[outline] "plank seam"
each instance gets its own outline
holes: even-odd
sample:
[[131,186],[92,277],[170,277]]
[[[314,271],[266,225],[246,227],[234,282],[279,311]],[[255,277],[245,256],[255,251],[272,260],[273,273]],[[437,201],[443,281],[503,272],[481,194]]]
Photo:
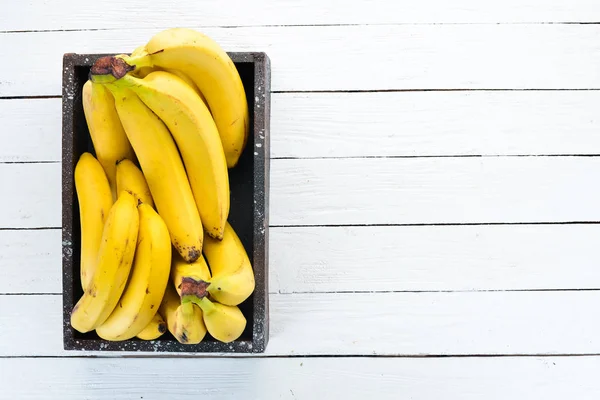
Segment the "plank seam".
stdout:
[[[476,289],[442,290],[379,290],[371,291],[351,290],[329,291],[291,291],[293,292],[275,291],[269,292],[269,294],[280,295],[328,294],[392,294],[396,293],[419,294],[446,293],[482,293],[539,292],[591,292],[600,291],[600,288],[522,288],[520,289]],[[37,293],[16,292],[18,293],[0,293],[0,296],[62,296],[62,293],[57,292]]]
[[[222,29],[268,28],[327,27],[345,27],[392,26],[435,26],[439,25],[464,26],[507,25],[595,25],[600,24],[598,21],[519,21],[517,22],[429,22],[373,23],[331,23],[309,24],[267,24],[245,25],[200,25],[193,27],[197,29],[213,28]],[[128,27],[119,27],[115,28],[80,28],[58,29],[0,30],[0,34],[17,34],[40,33],[75,32],[106,31],[129,30],[147,30],[147,27],[134,28]],[[155,27],[155,29],[166,29],[170,27]]]
[[[328,228],[367,227],[416,227],[439,226],[446,226],[450,227],[461,226],[508,226],[513,225],[518,226],[525,225],[529,225],[533,226],[538,225],[595,225],[600,224],[600,221],[561,221],[557,222],[485,222],[463,223],[418,223],[396,224],[383,224],[379,223],[375,224],[311,224],[301,225],[297,224],[269,225],[269,228]],[[56,227],[0,227],[0,231],[18,231],[41,230],[58,230],[63,228],[58,226]]]
[[588,357],[593,358],[600,357],[600,353],[523,353],[489,354],[482,353],[474,354],[387,354],[383,355],[363,354],[307,354],[303,355],[299,354],[279,355],[247,355],[234,356],[226,354],[222,355],[218,353],[212,354],[202,353],[194,354],[184,353],[179,355],[163,354],[145,354],[101,355],[96,354],[82,355],[61,355],[57,356],[47,355],[0,355],[0,359],[84,359],[88,358],[99,359],[115,359],[128,358],[132,359],[141,358],[145,359],[152,358],[174,359],[187,358],[209,358],[232,359],[255,359],[270,358],[274,359],[291,358],[376,358],[430,358],[434,359],[441,358],[556,358],[579,357]]

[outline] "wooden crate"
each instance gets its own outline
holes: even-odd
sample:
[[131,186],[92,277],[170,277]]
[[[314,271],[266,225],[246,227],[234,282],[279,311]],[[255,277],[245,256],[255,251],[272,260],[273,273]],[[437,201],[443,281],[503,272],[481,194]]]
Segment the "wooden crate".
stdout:
[[84,115],[81,96],[82,88],[88,77],[89,71],[96,59],[109,54],[65,54],[63,58],[63,97],[62,180],[62,249],[63,271],[63,337],[65,350],[99,351],[190,352],[194,353],[209,352],[240,353],[264,352],[268,341],[269,323],[268,280],[269,185],[270,142],[269,138],[270,118],[270,60],[264,52],[234,52],[229,54],[237,68],[243,81],[248,101],[251,131],[245,148],[238,165],[230,171],[231,208],[229,222],[238,234],[245,247],[254,268],[256,287],[253,293],[240,307],[248,322],[245,330],[238,340],[227,344],[214,340],[208,333],[203,341],[196,345],[182,345],[168,332],[155,341],[145,341],[137,339],[115,342],[103,340],[93,332],[83,334],[73,329],[70,324],[71,310],[82,294],[79,266],[80,260],[80,233],[79,210],[74,184],[74,168],[79,157],[84,151],[94,152]]

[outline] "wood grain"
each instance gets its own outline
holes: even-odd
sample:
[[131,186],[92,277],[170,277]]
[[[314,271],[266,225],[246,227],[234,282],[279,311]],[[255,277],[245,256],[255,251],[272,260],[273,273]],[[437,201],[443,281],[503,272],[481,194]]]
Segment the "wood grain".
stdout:
[[2,199],[0,210],[0,228],[61,227],[61,164],[0,164],[0,188],[3,188]]
[[0,282],[0,293],[62,293],[62,271],[61,230],[56,228],[51,230],[0,230],[0,264],[2,268],[2,278]]
[[514,158],[338,159],[304,160],[273,160],[271,174],[271,225],[435,224],[551,222],[580,221],[600,221],[600,191],[594,183],[600,166],[600,158],[578,157],[519,157]]
[[26,100],[0,100],[0,140],[0,162],[56,161],[61,159],[61,121],[62,112],[60,99],[28,99]]
[[[372,227],[276,227],[270,229],[270,275],[269,288],[272,293],[419,291],[459,291],[600,288],[600,269],[596,268],[600,261],[595,242],[589,238],[600,237],[600,225],[586,225],[426,226]],[[4,277],[0,282],[0,293],[61,293],[61,230],[34,230],[0,231],[0,261]]]
[[[600,122],[596,105],[600,103],[600,91],[468,91],[462,92],[321,93],[273,93],[272,100],[271,131],[271,157],[278,158],[363,157],[396,156],[513,155],[600,154]],[[0,162],[61,161],[60,131],[61,99],[41,99],[0,100],[0,122],[5,128],[0,133],[0,141],[6,145],[0,148]]]
[[[211,28],[201,29],[228,51],[266,51],[272,62],[272,90],[277,91],[427,89],[577,89],[600,88],[600,53],[597,49],[597,38],[600,33],[600,26],[593,24],[582,25],[524,24],[520,25],[419,25],[383,26],[330,26]],[[155,29],[132,29],[128,30],[15,33],[0,33],[0,47],[5,58],[12,62],[0,65],[0,96],[61,95],[61,54],[69,52],[91,53],[106,52],[115,53],[130,52],[150,38]],[[22,57],[24,48],[28,48],[26,57]]]
[[[600,354],[600,319],[590,317],[590,305],[600,302],[600,291],[527,291],[521,292],[393,293],[337,293],[271,294],[270,299],[270,339],[265,355],[464,355],[481,354],[485,355]],[[0,299],[0,356],[39,356],[82,355],[82,352],[66,353],[62,345],[62,297],[58,295],[3,295]]]
[[[270,222],[272,226],[307,225],[415,224],[518,223],[600,221],[600,191],[594,183],[599,179],[600,157],[492,157],[486,158],[349,159],[271,160]],[[0,228],[60,227],[61,223],[60,193],[61,189],[60,164],[0,164],[0,187],[19,188],[7,192],[4,198],[4,207],[0,208]]]
[[91,398],[101,400],[123,400],[128,399],[161,400],[176,397],[180,399],[239,399],[252,400],[299,399],[362,399],[367,398],[388,399],[409,398],[415,400],[447,399],[452,400],[503,400],[507,399],[554,400],[569,398],[592,400],[600,397],[600,386],[594,378],[600,366],[600,357],[568,357],[510,358],[299,358],[244,359],[102,359],[0,359],[0,384],[3,388],[0,399],[19,399],[76,400]]
[[201,25],[206,26],[348,24],[445,23],[548,22],[596,22],[600,17],[600,10],[597,3],[592,0],[557,1],[531,0],[520,1],[516,0],[482,2],[475,0],[459,0],[451,2],[440,0],[427,0],[416,3],[406,2],[378,2],[376,7],[370,0],[354,0],[350,2],[306,0],[280,3],[274,0],[259,0],[249,3],[242,0],[235,0],[225,3],[214,0],[195,1],[191,0],[182,0],[165,7],[160,3],[133,1],[126,3],[110,0],[99,3],[89,1],[59,0],[51,3],[19,3],[9,8],[0,25],[0,30],[96,29],[135,27],[156,29],[177,26]]

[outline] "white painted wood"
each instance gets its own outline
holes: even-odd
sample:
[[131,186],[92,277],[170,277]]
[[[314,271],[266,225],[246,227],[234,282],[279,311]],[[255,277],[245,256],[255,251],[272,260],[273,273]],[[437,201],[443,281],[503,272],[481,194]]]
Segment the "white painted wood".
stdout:
[[600,191],[595,183],[598,179],[595,172],[600,170],[600,159],[592,157],[535,157],[499,158],[346,159],[294,160],[272,160],[270,220],[272,225],[315,225],[463,223],[593,221],[600,221]]
[[[272,89],[276,91],[321,90],[423,89],[548,88],[600,88],[600,53],[597,49],[598,25],[432,25],[362,26],[223,28],[206,28],[201,30],[211,36],[227,51],[266,51],[272,60]],[[0,96],[49,95],[61,94],[62,62],[60,55],[67,52],[128,52],[146,42],[155,31],[150,29],[133,29],[128,30],[15,33],[0,34],[0,47],[5,58],[12,62],[0,65]],[[27,49],[27,57],[23,57],[23,49]]]
[[[589,238],[600,237],[600,225],[509,225],[505,226],[329,227],[270,228],[270,276],[269,289],[273,293],[336,292],[367,291],[438,291],[557,289],[600,288],[600,259],[595,241]],[[3,277],[0,281],[0,293],[61,293],[61,230],[36,230],[0,231],[0,263]]]
[[600,225],[509,225],[505,226],[452,226],[384,227],[270,228],[270,291],[283,293],[300,292],[373,291],[474,290],[600,288],[600,259],[595,241],[589,239],[600,236]]
[[[483,354],[600,354],[600,320],[594,317],[593,305],[600,301],[600,291],[525,291],[520,292],[362,293],[274,294],[270,295],[270,340],[266,351],[267,355],[458,355]],[[58,295],[3,295],[0,301],[0,356],[49,356],[66,355],[62,345],[62,297]]]
[[52,230],[0,230],[0,264],[2,271],[2,278],[0,282],[0,293],[62,293],[61,229]]
[[[600,120],[597,116],[597,106],[600,102],[600,91],[469,91],[463,92],[325,93],[273,93],[272,98],[271,127],[271,157],[276,158],[286,157],[303,158],[326,157],[465,155],[564,154],[600,154]],[[0,132],[0,161],[61,161],[61,99],[41,99],[0,100],[0,124],[6,128]]]
[[16,100],[0,100],[0,144],[0,162],[47,161],[61,160],[62,116],[61,99],[38,99]]
[[236,0],[225,2],[213,0],[196,1],[188,0],[174,2],[165,7],[164,3],[133,1],[126,4],[113,0],[101,2],[91,1],[59,0],[51,3],[39,2],[30,2],[19,3],[7,9],[7,13],[0,22],[0,30],[81,29],[97,29],[133,27],[140,28],[152,28],[195,25],[212,26],[350,24],[438,23],[533,22],[596,22],[600,16],[598,4],[592,0],[560,1],[527,0],[491,1],[462,0],[451,2],[439,0],[428,0],[416,3],[404,1],[398,2],[390,1],[374,3],[368,0],[356,0],[349,2],[312,0],[277,2],[273,0],[260,0],[249,3],[242,0]]
[[600,91],[500,91],[468,91],[464,92],[402,92],[380,93],[287,93],[273,95],[271,157],[333,157],[455,155],[567,154],[600,154],[600,123],[597,106],[600,102]]
[[0,228],[61,227],[61,164],[0,164],[0,185],[2,196],[0,211]]
[[[271,160],[270,225],[317,225],[469,223],[498,223],[592,221],[600,221],[600,191],[595,183],[599,179],[600,159],[595,157],[490,157],[486,158],[348,159]],[[61,164],[0,164],[0,187],[19,188],[7,192],[4,198],[4,207],[0,208],[0,227],[61,227]]]
[[443,399],[454,400],[502,400],[509,399],[554,400],[569,398],[581,400],[596,400],[600,394],[600,386],[595,378],[600,365],[600,357],[573,357],[509,358],[283,358],[237,360],[233,359],[67,359],[0,359],[0,384],[3,388],[0,399],[25,399],[69,400],[92,399],[121,400],[128,399],[161,400],[173,398],[184,399],[227,399],[264,400],[287,399],[359,399],[372,398],[396,400],[400,398],[419,400]]

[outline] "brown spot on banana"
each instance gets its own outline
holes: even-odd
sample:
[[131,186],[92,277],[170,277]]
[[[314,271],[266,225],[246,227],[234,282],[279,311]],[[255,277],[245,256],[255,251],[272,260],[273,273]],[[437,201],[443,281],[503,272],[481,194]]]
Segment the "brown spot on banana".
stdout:
[[162,334],[164,334],[167,330],[167,328],[166,323],[162,322],[160,322],[158,326],[158,331]]

